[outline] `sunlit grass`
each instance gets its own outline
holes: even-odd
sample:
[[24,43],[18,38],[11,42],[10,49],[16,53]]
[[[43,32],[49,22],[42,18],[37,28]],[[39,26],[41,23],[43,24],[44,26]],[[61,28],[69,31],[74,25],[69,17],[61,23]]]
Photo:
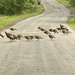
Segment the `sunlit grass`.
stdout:
[[23,12],[22,14],[18,15],[8,16],[4,15],[0,15],[0,28],[2,28],[9,24],[10,23],[16,20],[29,17],[37,15],[43,12],[44,10],[44,8],[41,4],[39,7],[38,5],[36,11],[29,13]]
[[59,2],[65,5],[69,5],[69,0],[56,0]]
[[71,28],[75,30],[75,18],[72,18],[68,20],[68,24]]

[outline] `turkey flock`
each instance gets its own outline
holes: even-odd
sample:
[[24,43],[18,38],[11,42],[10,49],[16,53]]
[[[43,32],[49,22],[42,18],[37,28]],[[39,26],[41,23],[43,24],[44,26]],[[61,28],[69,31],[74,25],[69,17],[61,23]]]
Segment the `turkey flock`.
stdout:
[[[60,25],[59,27],[54,29],[52,28],[51,28],[47,30],[45,28],[41,27],[37,27],[39,31],[41,31],[49,37],[47,38],[53,39],[57,38],[51,33],[57,34],[61,32],[64,34],[68,34],[71,33],[69,29],[65,26],[61,24]],[[11,41],[20,40],[21,38],[25,38],[26,40],[30,40],[34,39],[34,38],[38,40],[43,39],[41,36],[35,34],[33,35],[26,35],[24,36],[20,34],[16,35],[11,33],[9,33],[4,30],[6,37],[10,39]],[[12,28],[9,29],[12,31],[16,31],[18,29]],[[0,32],[0,37],[4,38],[4,34],[3,36]]]

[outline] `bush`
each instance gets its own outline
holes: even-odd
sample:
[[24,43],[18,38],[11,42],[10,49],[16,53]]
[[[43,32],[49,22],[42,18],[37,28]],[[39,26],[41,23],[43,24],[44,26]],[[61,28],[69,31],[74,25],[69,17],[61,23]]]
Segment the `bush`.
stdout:
[[0,14],[11,15],[19,14],[22,13],[23,9],[24,10],[28,11],[26,10],[30,11],[30,12],[34,10],[34,6],[33,5],[37,3],[37,0],[7,0],[9,1],[5,0],[0,0]]

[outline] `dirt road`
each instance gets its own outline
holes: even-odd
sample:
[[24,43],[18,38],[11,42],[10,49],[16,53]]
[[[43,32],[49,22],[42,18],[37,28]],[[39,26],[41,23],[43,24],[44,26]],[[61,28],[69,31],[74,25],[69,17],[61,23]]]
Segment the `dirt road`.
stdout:
[[[7,37],[3,38],[0,38],[0,75],[75,75],[75,31],[74,31],[67,26],[66,22],[70,14],[70,11],[63,5],[59,3],[55,0],[42,0],[42,4],[44,5],[45,9],[44,13],[40,15],[26,19],[20,22],[13,26],[13,27],[17,29],[17,30],[12,33],[18,34],[27,35],[40,35],[43,39],[38,40],[34,39],[30,41],[25,40],[27,39],[22,38],[21,40],[17,40],[14,42],[10,42],[10,41]],[[62,33],[57,34],[51,33],[57,38],[52,40],[48,38],[48,36],[39,30],[38,29],[37,27],[40,26],[48,30],[50,28],[54,28],[59,27],[59,23],[63,24],[64,25],[69,28],[72,33],[67,35],[65,35]],[[8,29],[5,31],[10,32],[12,32]],[[3,32],[2,32],[3,34],[5,33]]]

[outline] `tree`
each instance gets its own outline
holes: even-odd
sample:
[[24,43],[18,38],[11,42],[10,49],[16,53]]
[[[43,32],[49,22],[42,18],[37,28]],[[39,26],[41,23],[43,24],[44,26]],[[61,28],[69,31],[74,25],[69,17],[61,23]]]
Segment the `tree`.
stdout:
[[0,0],[0,14],[4,14],[13,15],[23,13],[21,12],[25,10],[26,11],[30,11],[30,12],[34,10],[34,8],[33,10],[34,6],[32,6],[36,4],[37,0]]
[[75,7],[75,0],[70,0],[70,4],[74,7]]

